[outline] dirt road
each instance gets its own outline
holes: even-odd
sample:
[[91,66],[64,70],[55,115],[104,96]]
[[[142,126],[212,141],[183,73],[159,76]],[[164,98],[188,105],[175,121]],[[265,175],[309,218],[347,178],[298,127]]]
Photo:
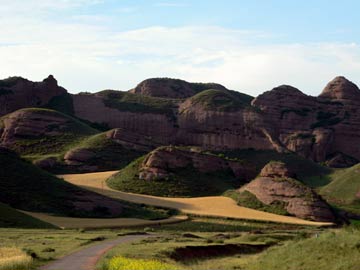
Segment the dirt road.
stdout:
[[116,239],[103,242],[99,244],[88,247],[81,250],[73,253],[53,262],[48,265],[41,267],[40,270],[94,270],[97,262],[103,254],[115,246],[121,244],[127,244],[127,243],[143,239],[152,236],[148,235],[130,235],[126,236],[123,236]]

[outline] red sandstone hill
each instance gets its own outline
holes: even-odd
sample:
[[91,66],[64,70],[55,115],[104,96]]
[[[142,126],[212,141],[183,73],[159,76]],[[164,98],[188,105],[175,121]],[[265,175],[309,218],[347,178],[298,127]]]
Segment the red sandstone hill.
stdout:
[[[281,152],[293,152],[317,162],[326,162],[333,167],[346,167],[358,162],[360,158],[360,148],[356,146],[360,143],[360,117],[358,113],[360,106],[360,92],[357,86],[343,77],[338,77],[329,83],[318,97],[307,96],[296,88],[283,85],[263,93],[254,99],[248,95],[229,90],[219,84],[196,84],[174,79],[150,79],[143,82],[129,92],[113,91],[108,90],[93,94],[85,94],[69,95],[64,88],[60,87],[52,76],[41,82],[32,82],[23,78],[15,77],[0,81],[0,115],[4,115],[25,107],[44,107],[56,109],[93,124],[126,130],[116,135],[119,141],[133,139],[135,146],[140,137],[142,142],[149,142],[149,147],[161,145],[193,145],[207,149],[223,151],[252,148],[257,149],[271,149]],[[127,132],[137,135],[128,137]]]

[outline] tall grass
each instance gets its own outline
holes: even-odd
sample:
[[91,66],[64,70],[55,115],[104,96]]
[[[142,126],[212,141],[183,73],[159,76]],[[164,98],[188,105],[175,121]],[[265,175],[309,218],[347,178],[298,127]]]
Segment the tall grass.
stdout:
[[25,270],[30,269],[32,262],[32,258],[20,249],[11,247],[0,247],[0,270]]
[[110,260],[110,261],[108,265],[108,270],[174,270],[179,269],[177,266],[166,263],[158,260],[148,259],[134,259],[122,257],[115,257]]

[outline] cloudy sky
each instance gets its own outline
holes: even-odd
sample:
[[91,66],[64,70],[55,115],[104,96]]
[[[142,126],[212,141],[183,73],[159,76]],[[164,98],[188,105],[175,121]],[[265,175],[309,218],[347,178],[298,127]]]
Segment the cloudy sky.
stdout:
[[33,80],[41,80],[51,74],[57,78],[60,84],[73,93],[84,91],[98,91],[104,89],[128,90],[147,77],[172,77],[199,82],[218,82],[232,89],[255,95],[281,84],[290,84],[311,95],[317,95],[328,81],[338,75],[343,75],[360,85],[360,5],[360,1],[350,0],[337,1],[333,0],[299,1],[277,0],[123,0],[0,0],[0,78],[17,75]]

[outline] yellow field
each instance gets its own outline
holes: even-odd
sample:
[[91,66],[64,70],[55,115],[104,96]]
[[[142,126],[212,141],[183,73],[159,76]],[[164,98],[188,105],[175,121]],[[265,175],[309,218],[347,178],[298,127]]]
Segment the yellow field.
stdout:
[[17,248],[5,247],[0,247],[0,270],[11,270],[30,269],[32,262],[32,258],[26,254],[26,253],[21,250]]
[[283,216],[256,210],[244,207],[238,206],[235,201],[227,197],[219,196],[188,198],[175,198],[161,197],[137,194],[127,193],[111,189],[105,184],[105,180],[117,171],[108,171],[108,172],[77,174],[59,175],[59,177],[69,182],[74,184],[102,194],[106,196],[131,202],[150,205],[177,209],[184,213],[218,217],[225,217],[241,219],[246,219],[264,221],[268,221],[284,223],[304,225],[325,226],[332,225],[332,223],[312,222],[293,217]]

